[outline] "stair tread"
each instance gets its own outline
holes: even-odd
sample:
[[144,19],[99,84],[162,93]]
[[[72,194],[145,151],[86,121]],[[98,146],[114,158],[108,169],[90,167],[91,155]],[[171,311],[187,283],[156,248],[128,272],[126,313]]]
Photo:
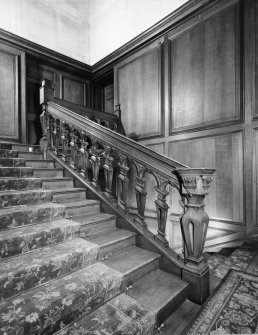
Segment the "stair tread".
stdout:
[[94,243],[102,247],[111,244],[115,243],[115,242],[130,238],[136,236],[137,234],[132,232],[121,229],[115,228],[109,228],[111,229],[104,230],[92,235],[89,240]]
[[8,190],[0,191],[0,196],[6,194],[17,194],[15,193],[21,194],[22,192],[22,194],[39,193],[51,193],[52,195],[52,190],[45,189],[39,188],[41,189],[35,189],[31,190],[33,189],[25,190]]
[[69,226],[75,227],[79,227],[79,224],[77,222],[65,219],[59,219],[61,220],[56,220],[48,222],[38,224],[34,225],[26,226],[19,228],[10,230],[2,231],[0,235],[0,242],[6,240],[6,239],[10,240],[14,238],[26,235],[32,235],[41,231],[45,231],[46,230],[50,231],[51,229],[68,227]]
[[7,207],[0,210],[0,213],[1,215],[5,213],[12,213],[18,211],[29,209],[33,210],[34,208],[35,210],[39,208],[51,207],[56,208],[61,206],[64,207],[63,204],[56,203],[52,202],[45,202],[47,203],[36,204],[20,205]]
[[65,169],[61,168],[57,168],[51,167],[52,168],[46,167],[28,167],[30,168],[37,171],[44,170],[49,170],[53,171],[52,170],[58,171],[62,171]]
[[129,295],[142,303],[151,309],[156,312],[172,300],[181,292],[185,290],[189,287],[189,284],[185,282],[178,277],[163,271],[159,269],[156,270],[151,272],[148,275],[134,283],[132,287],[128,292],[128,296]]
[[85,216],[73,218],[76,222],[80,222],[82,226],[94,223],[108,220],[113,219],[117,218],[116,217],[115,215],[106,213],[98,213],[97,215],[89,216],[85,217]]
[[62,181],[64,180],[68,181],[73,180],[73,177],[39,177],[37,178],[43,181],[57,181],[62,180]]
[[86,200],[77,201],[65,202],[62,204],[65,205],[67,207],[80,207],[86,205],[98,204],[100,203],[99,200],[86,199]]
[[[65,335],[84,334],[132,334],[140,334],[149,335],[154,334],[154,329],[156,321],[154,313],[148,308],[126,294],[122,293],[117,296],[106,303],[89,314],[81,318],[74,323],[68,326],[65,330]],[[64,334],[64,330],[56,332],[56,335],[60,335]]]
[[105,264],[111,268],[125,275],[135,270],[143,265],[151,262],[156,259],[160,259],[160,255],[151,251],[139,248],[135,246],[125,250],[121,253],[117,254],[110,258],[104,261]]
[[54,189],[52,190],[53,194],[64,193],[64,192],[66,193],[81,192],[83,191],[86,192],[86,189],[84,188],[77,188],[74,187],[70,188],[60,188]]
[[30,253],[18,255],[10,259],[3,260],[1,263],[1,268],[0,279],[6,275],[7,273],[20,271],[24,268],[31,267],[43,264],[47,261],[48,262],[55,262],[55,260],[60,258],[60,256],[65,257],[74,251],[82,249],[82,248],[87,249],[93,249],[91,248],[99,249],[96,245],[89,241],[79,238],[71,240],[52,246],[47,247],[43,249],[33,251],[33,253]]

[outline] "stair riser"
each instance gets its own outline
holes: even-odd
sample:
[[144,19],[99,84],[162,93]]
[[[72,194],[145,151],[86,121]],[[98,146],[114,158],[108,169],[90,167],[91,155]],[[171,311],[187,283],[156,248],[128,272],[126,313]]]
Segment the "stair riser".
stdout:
[[34,208],[36,209],[27,208],[20,210],[15,210],[15,208],[12,212],[4,213],[0,212],[0,231],[28,225],[42,223],[50,221],[59,219],[64,217],[64,206],[58,206],[52,207],[47,205],[43,208]]
[[23,177],[32,177],[33,173],[33,171],[31,168],[27,167],[0,167],[0,178],[3,177],[12,177],[16,178]]
[[11,150],[12,148],[12,144],[10,143],[0,143],[0,150],[4,149]]
[[165,321],[178,307],[179,306],[187,299],[188,295],[189,287],[187,287],[179,293],[164,306],[157,312],[157,324],[159,325]]
[[53,169],[42,169],[38,170],[34,170],[33,172],[33,176],[37,177],[46,178],[52,178],[50,177],[56,178],[54,177],[59,178],[63,177],[63,170]]
[[27,152],[18,152],[18,157],[20,158],[24,158],[30,160],[39,160],[43,159],[43,155],[39,153]]
[[[97,260],[98,248],[93,246],[83,246],[79,239],[76,245],[72,243],[72,250],[70,242],[65,242],[50,248],[34,252],[34,256],[33,261],[31,255],[27,255],[28,259],[25,266],[22,259],[18,258],[11,260],[12,268],[12,276],[5,270],[3,275],[0,278],[0,300],[11,298],[28,290],[48,282],[52,280],[57,279],[91,264]],[[43,258],[45,262],[41,262]],[[15,272],[14,267],[17,269]]]
[[123,278],[122,285],[122,289],[124,289],[132,284],[141,278],[142,278],[151,272],[158,269],[159,265],[159,259],[156,259],[151,262],[147,264],[145,264],[141,267],[135,270],[135,271],[128,274]]
[[86,193],[85,191],[82,191],[78,192],[72,192],[64,193],[54,194],[53,196],[53,200],[59,203],[67,202],[76,201],[86,200]]
[[20,167],[25,166],[25,159],[19,158],[0,158],[0,167]]
[[52,200],[52,192],[43,190],[39,192],[33,191],[29,193],[7,193],[0,196],[0,208],[5,208],[7,207],[21,205],[38,204],[46,202],[51,202]]
[[99,232],[104,230],[105,229],[110,229],[114,227],[116,227],[116,220],[115,218],[110,220],[102,222],[98,222],[91,224],[83,225],[82,223],[81,228],[81,235],[83,234],[84,236],[89,235],[91,235],[95,233],[99,233]]
[[32,161],[27,160],[25,164],[25,166],[37,168],[54,168],[55,166],[54,167],[54,162],[44,161],[45,160],[36,161],[38,160]]
[[27,178],[21,179],[12,179],[5,178],[7,179],[0,179],[0,191],[9,190],[23,190],[34,189],[38,189],[42,187],[42,183],[40,179],[31,179]]
[[[15,236],[11,236],[7,238],[2,238],[0,241],[0,259],[6,259],[18,255],[23,254],[39,249],[67,241],[75,238],[79,236],[79,226],[51,228],[46,228],[44,229],[40,228],[40,224],[39,227],[24,234],[20,234]],[[61,224],[62,220],[58,220]],[[30,226],[25,228],[31,228]]]
[[95,205],[91,205],[79,207],[74,207],[66,208],[65,212],[66,214],[67,215],[72,217],[80,217],[84,215],[87,216],[92,216],[90,215],[98,214],[100,210],[100,208],[99,204],[93,204]]
[[0,149],[0,157],[3,158],[17,158],[18,156],[18,152],[16,151],[14,151],[6,149]]
[[49,189],[53,190],[56,189],[69,188],[73,188],[73,180],[64,180],[60,179],[60,180],[42,181],[42,185],[45,189]]
[[12,147],[13,150],[17,150],[30,152],[34,152],[40,149],[39,148],[38,146],[21,145],[17,144],[13,144]]
[[113,245],[101,248],[100,247],[99,256],[98,260],[102,260],[107,257],[109,258],[114,255],[120,253],[125,249],[131,247],[135,245],[135,237],[131,237],[131,238],[124,240],[121,241],[114,244]]

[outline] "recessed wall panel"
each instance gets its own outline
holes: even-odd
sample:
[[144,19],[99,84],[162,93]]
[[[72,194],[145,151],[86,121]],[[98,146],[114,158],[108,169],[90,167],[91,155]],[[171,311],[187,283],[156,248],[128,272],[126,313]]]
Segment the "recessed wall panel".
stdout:
[[233,133],[187,140],[171,142],[169,149],[169,156],[173,159],[177,160],[193,168],[201,168],[203,167],[216,169],[210,192],[205,201],[207,205],[206,210],[210,217],[220,219],[232,221],[239,223],[243,223],[243,159],[242,136],[242,132]]
[[120,105],[123,125],[127,136],[135,138],[139,138],[154,137],[162,134],[161,88],[160,85],[161,80],[160,67],[160,48],[156,46],[156,48],[118,67],[117,72],[117,78],[118,100]]
[[215,14],[202,22],[196,22],[192,28],[181,33],[170,33],[170,132],[181,131],[185,129],[191,129],[240,120],[240,116],[239,49],[239,33],[238,6],[234,5],[220,12]]

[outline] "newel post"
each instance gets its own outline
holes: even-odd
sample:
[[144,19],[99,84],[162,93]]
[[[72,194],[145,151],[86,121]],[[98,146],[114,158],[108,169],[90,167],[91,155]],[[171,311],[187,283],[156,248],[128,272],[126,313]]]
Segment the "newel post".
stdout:
[[185,266],[182,272],[182,278],[189,282],[192,286],[190,292],[192,300],[198,303],[202,303],[209,295],[209,269],[207,263],[204,258],[203,253],[204,245],[206,238],[209,220],[209,217],[204,210],[205,205],[204,200],[205,196],[208,195],[208,190],[213,179],[214,169],[197,169],[185,168],[176,170],[181,179],[182,185],[182,196],[186,198],[186,210],[181,219],[181,227],[184,245],[184,258]]
[[49,128],[47,112],[47,102],[53,99],[54,95],[54,89],[51,84],[51,81],[50,81],[46,79],[42,81],[42,85],[40,88],[40,103],[42,107],[42,114],[40,115],[40,119],[42,130],[43,135],[40,141],[40,148],[43,153],[43,157],[46,161],[46,156],[47,150],[49,143]]

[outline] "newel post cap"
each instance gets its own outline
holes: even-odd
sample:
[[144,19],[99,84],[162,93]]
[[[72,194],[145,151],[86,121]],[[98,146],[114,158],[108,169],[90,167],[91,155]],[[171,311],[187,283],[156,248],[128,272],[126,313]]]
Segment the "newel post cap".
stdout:
[[45,79],[43,80],[42,81],[42,86],[40,88],[40,104],[42,104],[46,103],[54,98],[54,89],[50,80],[46,79]]
[[208,190],[213,180],[213,176],[215,171],[217,171],[215,169],[203,168],[179,168],[174,170],[174,172],[179,175],[182,181],[183,186],[188,194],[197,195],[202,195],[204,196],[208,194]]

